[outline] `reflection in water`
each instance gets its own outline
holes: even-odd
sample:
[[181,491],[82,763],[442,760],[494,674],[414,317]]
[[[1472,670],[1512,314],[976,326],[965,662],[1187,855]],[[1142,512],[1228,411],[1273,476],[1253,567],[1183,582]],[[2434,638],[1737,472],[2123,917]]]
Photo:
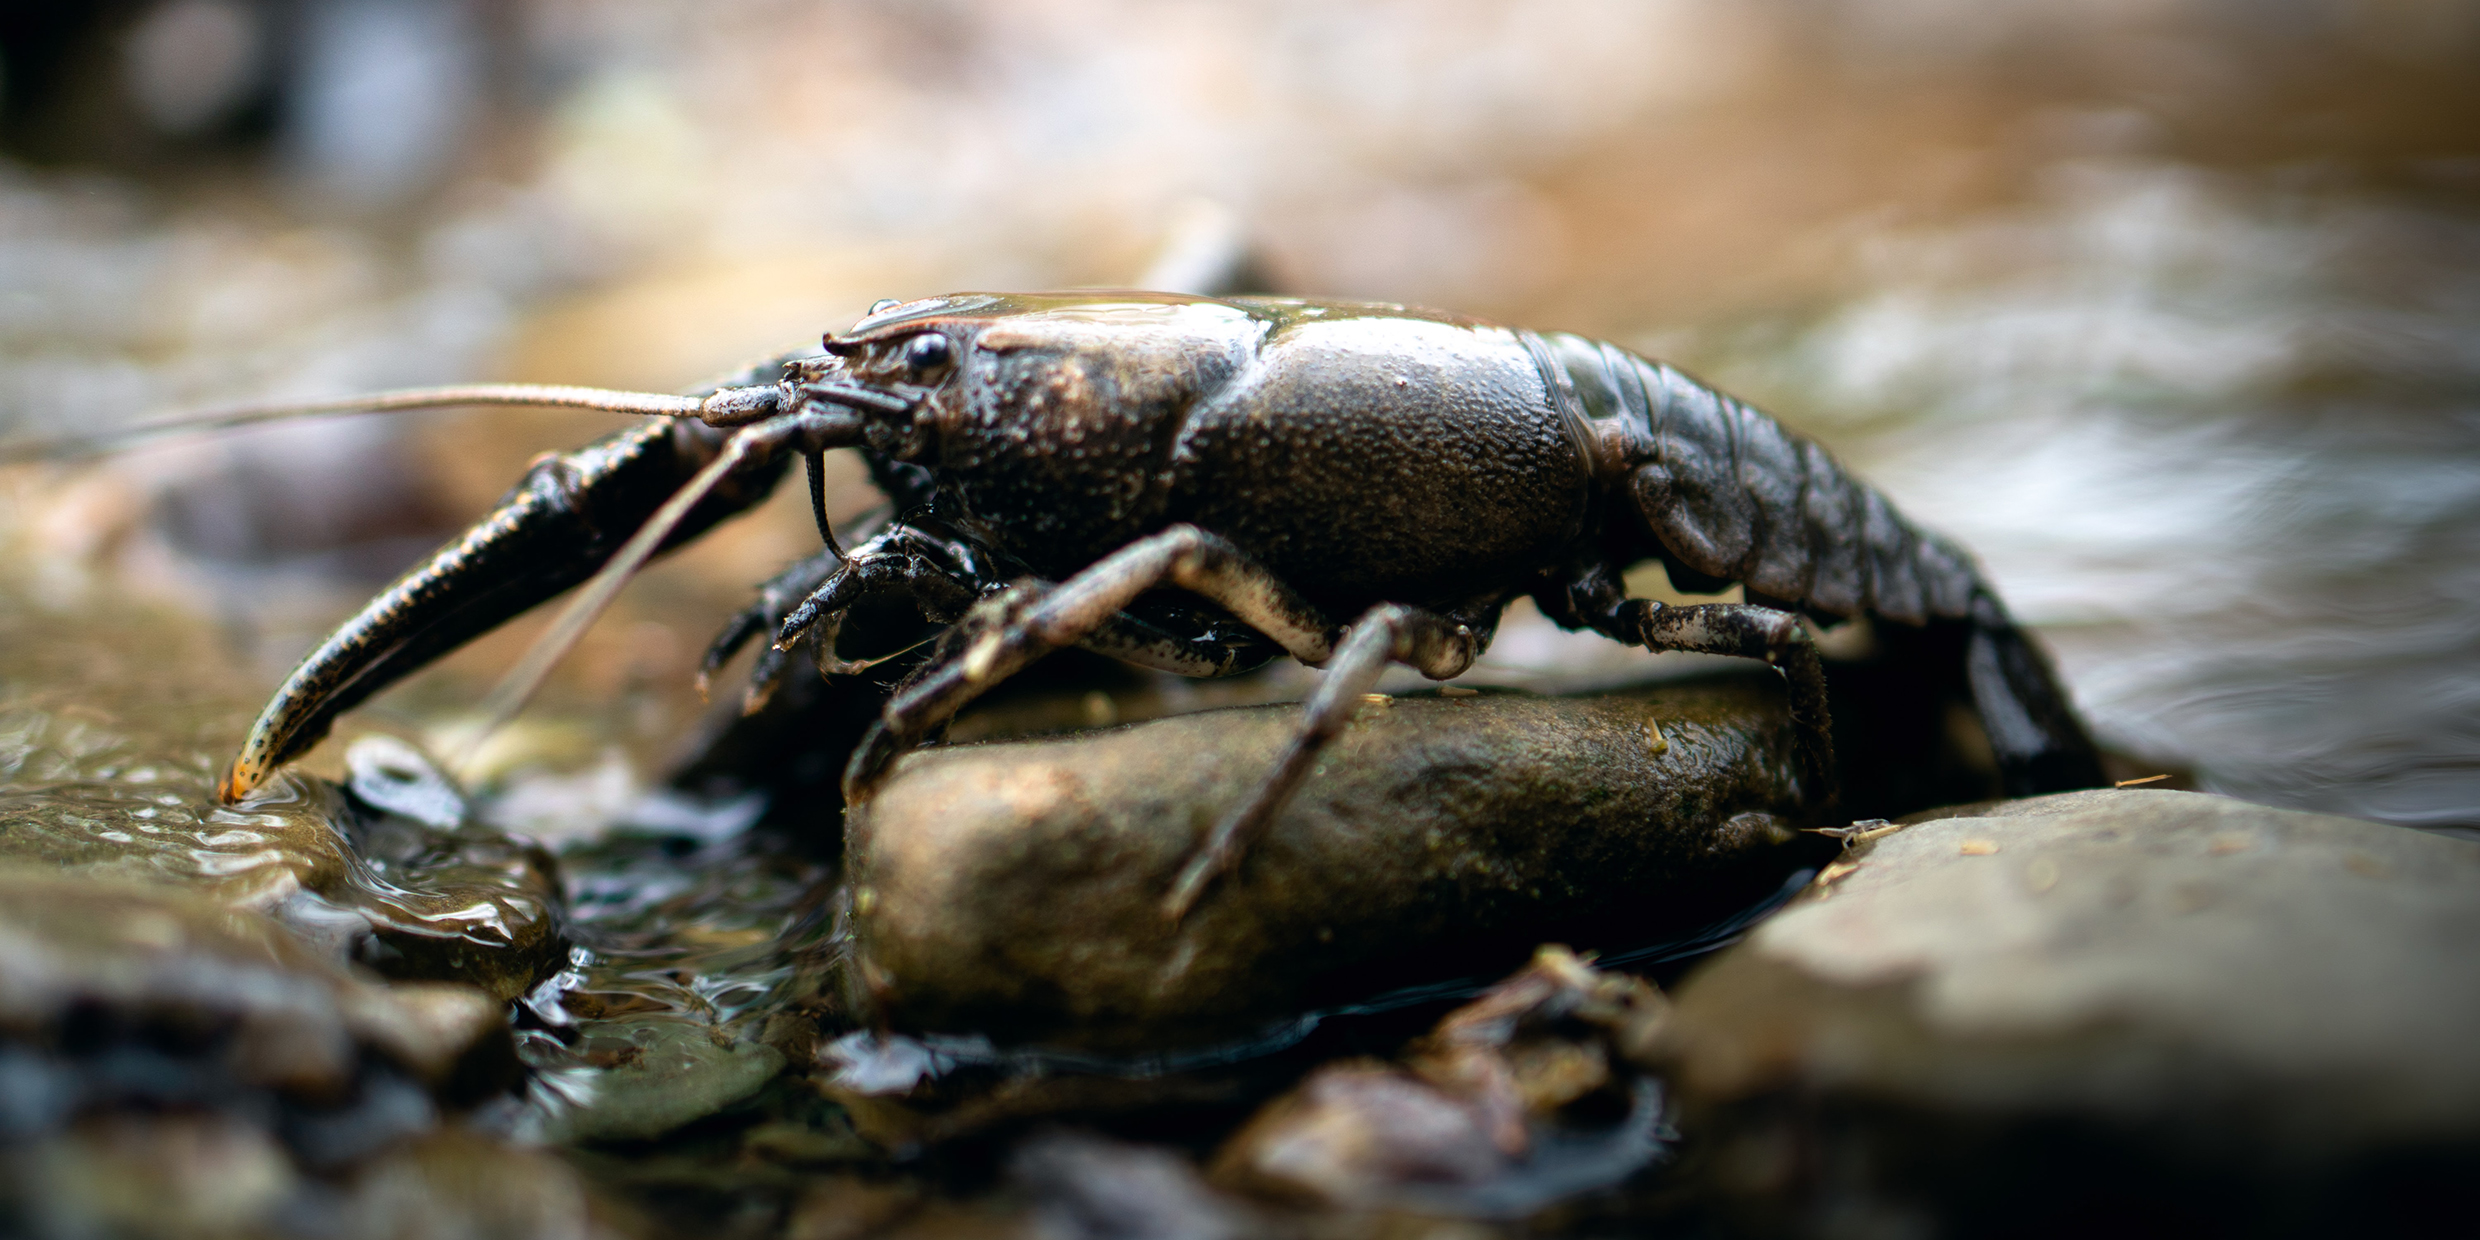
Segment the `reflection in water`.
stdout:
[[215,802],[215,775],[231,741],[253,712],[258,687],[213,658],[211,641],[176,617],[101,596],[78,608],[30,608],[22,581],[0,589],[0,864],[175,884],[231,907],[267,912],[311,939],[396,977],[456,977],[511,996],[524,987],[554,943],[554,898],[545,857],[504,835],[455,822],[428,824],[357,808],[332,784],[289,772],[239,807]]

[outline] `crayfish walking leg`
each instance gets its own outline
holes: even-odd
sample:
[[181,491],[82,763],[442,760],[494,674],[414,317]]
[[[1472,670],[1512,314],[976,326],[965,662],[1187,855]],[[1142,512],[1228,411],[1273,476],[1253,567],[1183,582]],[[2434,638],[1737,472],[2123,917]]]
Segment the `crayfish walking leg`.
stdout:
[[1250,799],[1212,831],[1180,875],[1164,905],[1167,916],[1178,919],[1213,877],[1231,864],[1304,779],[1318,751],[1345,727],[1364,694],[1391,661],[1406,663],[1434,679],[1450,679],[1470,667],[1482,643],[1468,626],[1410,606],[1381,604],[1348,630],[1337,629],[1286,585],[1220,538],[1191,526],[1176,526],[1130,545],[1062,583],[1019,582],[967,620],[962,639],[898,693],[847,769],[846,798],[858,802],[895,759],[988,689],[1043,655],[1097,633],[1147,590],[1174,585],[1218,602],[1306,664],[1330,664],[1329,675],[1307,706],[1303,728]]
[[1412,666],[1435,679],[1450,679],[1470,666],[1477,654],[1475,637],[1468,627],[1429,612],[1397,604],[1381,604],[1360,617],[1326,669],[1327,675],[1305,706],[1302,723],[1271,772],[1247,800],[1215,826],[1182,869],[1161,907],[1167,919],[1177,922],[1215,877],[1231,867],[1263,831],[1310,773],[1320,752],[1342,733],[1391,662]]

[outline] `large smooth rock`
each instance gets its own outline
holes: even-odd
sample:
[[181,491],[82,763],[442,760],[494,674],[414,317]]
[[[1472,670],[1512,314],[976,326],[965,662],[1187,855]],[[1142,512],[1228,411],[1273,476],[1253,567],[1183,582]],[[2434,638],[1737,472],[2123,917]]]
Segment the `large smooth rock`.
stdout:
[[1166,1047],[1243,1036],[1315,1004],[1430,980],[1503,971],[1546,939],[1615,950],[1682,933],[1763,897],[1816,852],[1820,837],[1795,834],[1809,820],[1782,692],[1771,672],[1757,672],[1599,696],[1559,698],[1511,694],[1406,697],[1364,710],[1261,841],[1175,926],[1159,907],[1175,873],[1210,825],[1257,785],[1299,718],[1294,705],[1210,711],[1057,740],[943,747],[908,755],[876,798],[851,817],[847,842],[854,970],[863,1004],[893,1027],[1113,1050]]
[[2426,1210],[2454,1204],[2480,1165],[2480,845],[2393,827],[2176,792],[2102,789],[1985,807],[1913,825],[1857,850],[1805,896],[1685,983],[1658,1041],[1700,1151],[1698,1175],[1745,1231],[1824,1236],[2046,1234],[2362,1234],[2412,1231]]

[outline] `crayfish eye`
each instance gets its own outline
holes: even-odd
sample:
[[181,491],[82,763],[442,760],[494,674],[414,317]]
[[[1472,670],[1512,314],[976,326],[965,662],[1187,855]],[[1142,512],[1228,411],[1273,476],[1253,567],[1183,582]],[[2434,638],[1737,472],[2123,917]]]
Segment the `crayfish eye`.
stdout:
[[913,337],[905,346],[904,355],[906,365],[917,377],[944,367],[952,358],[952,346],[944,335],[933,332]]

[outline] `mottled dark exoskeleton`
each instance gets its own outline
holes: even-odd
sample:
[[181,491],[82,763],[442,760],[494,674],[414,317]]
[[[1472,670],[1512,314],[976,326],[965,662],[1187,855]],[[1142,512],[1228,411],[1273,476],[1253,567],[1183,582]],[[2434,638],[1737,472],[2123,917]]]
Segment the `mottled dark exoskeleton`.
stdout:
[[[2050,671],[1963,553],[1910,525],[1814,445],[1737,401],[1616,346],[1389,305],[1093,293],[1043,296],[970,294],[881,306],[817,355],[693,403],[703,419],[642,427],[537,466],[493,515],[396,584],[302,663],[259,721],[225,785],[237,798],[322,735],[337,712],[459,642],[583,578],[668,501],[674,543],[762,497],[791,458],[829,449],[859,446],[897,502],[896,518],[848,555],[831,550],[789,573],[718,642],[719,655],[771,623],[779,652],[811,632],[831,672],[834,625],[862,598],[893,593],[953,627],[932,657],[898,687],[846,768],[846,798],[863,798],[899,753],[931,736],[971,700],[1046,653],[1070,645],[1190,676],[1230,676],[1286,653],[1329,674],[1307,703],[1297,738],[1249,804],[1207,833],[1165,900],[1176,917],[1282,805],[1390,662],[1447,680],[1473,665],[1510,600],[1529,595],[1552,620],[1638,646],[1762,658],[1783,671],[1821,789],[1832,780],[1821,665],[1801,615],[1961,628],[1965,679],[2010,793],[2033,793],[2098,783],[2098,758]],[[1744,583],[1745,603],[1673,607],[1625,595],[1625,570],[1653,558],[1690,591]]]

